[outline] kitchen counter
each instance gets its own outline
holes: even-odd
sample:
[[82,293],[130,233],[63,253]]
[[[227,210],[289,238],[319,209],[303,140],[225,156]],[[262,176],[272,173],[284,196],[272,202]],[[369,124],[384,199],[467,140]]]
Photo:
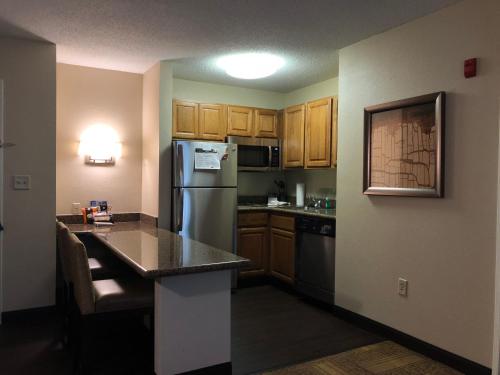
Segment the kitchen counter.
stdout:
[[253,211],[261,211],[283,213],[295,215],[309,216],[327,218],[332,219],[336,218],[336,209],[325,209],[307,208],[291,206],[274,207],[270,207],[266,205],[238,205],[238,212]]
[[185,238],[167,230],[157,228],[153,225],[140,222],[123,222],[112,226],[98,227],[88,224],[68,224],[69,229],[74,233],[90,232],[99,240],[143,277],[149,278],[232,269],[246,265],[249,261],[233,254],[196,241]]
[[233,275],[232,270],[248,264],[248,260],[197,241],[191,240],[168,231],[143,222],[126,222],[100,228],[93,225],[72,224],[67,226],[75,233],[90,233],[144,277],[155,279],[154,334],[154,373],[160,375],[176,374],[216,367],[226,368],[231,361],[231,290]]

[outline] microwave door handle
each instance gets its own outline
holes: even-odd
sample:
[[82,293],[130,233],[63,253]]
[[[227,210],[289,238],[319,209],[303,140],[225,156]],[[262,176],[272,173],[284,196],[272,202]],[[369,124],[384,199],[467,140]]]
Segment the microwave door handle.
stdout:
[[272,146],[268,146],[268,164],[267,168],[270,169],[272,168],[272,163],[273,157]]

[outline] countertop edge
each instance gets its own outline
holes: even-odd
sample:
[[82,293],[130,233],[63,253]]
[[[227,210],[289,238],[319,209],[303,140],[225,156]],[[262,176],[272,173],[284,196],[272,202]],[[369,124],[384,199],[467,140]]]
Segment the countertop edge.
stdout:
[[114,246],[105,239],[102,234],[91,230],[84,230],[74,233],[89,233],[104,245],[110,249],[117,257],[126,263],[144,278],[153,279],[164,277],[180,275],[228,270],[241,268],[250,263],[250,260],[246,259],[214,263],[210,263],[188,267],[167,269],[163,270],[147,270],[128,257],[119,249]]
[[277,212],[291,215],[295,215],[308,216],[325,218],[332,219],[336,219],[336,214],[330,215],[332,214],[327,214],[314,212],[310,212],[303,210],[297,209],[283,208],[277,207],[255,206],[238,206],[237,208],[238,212],[253,211]]
[[238,269],[246,265],[251,262],[248,260],[237,261],[225,262],[213,264],[209,264],[197,266],[187,267],[180,269],[175,269],[159,271],[147,271],[142,275],[146,278],[153,279],[164,277],[178,276],[182,275],[202,273],[209,272],[214,272],[227,270]]

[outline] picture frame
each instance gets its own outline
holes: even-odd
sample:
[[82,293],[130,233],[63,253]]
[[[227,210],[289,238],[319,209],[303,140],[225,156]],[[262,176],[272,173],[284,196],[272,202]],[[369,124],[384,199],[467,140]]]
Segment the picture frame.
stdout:
[[445,123],[445,92],[437,92],[429,94],[368,107],[364,108],[364,161],[363,194],[370,195],[420,197],[439,198],[444,197],[444,145]]

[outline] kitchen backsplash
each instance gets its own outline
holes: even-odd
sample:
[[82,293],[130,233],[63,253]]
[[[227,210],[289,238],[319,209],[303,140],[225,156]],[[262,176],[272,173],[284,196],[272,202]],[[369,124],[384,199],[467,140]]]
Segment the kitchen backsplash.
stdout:
[[238,195],[243,196],[257,196],[266,195],[277,192],[277,187],[274,183],[275,180],[284,180],[285,178],[284,172],[238,172]]
[[327,197],[332,199],[336,197],[336,169],[320,169],[316,170],[308,169],[300,169],[296,170],[285,170],[285,179],[287,187],[287,195],[290,197],[296,197],[296,183],[305,183],[306,196],[313,196],[316,198],[325,198]]
[[285,180],[287,194],[294,202],[296,193],[296,183],[304,183],[306,188],[306,195],[318,198],[327,198],[334,199],[336,195],[336,169],[324,169],[314,170],[299,169],[295,170],[287,170],[280,172],[238,172],[238,195],[243,196],[252,196],[267,195],[271,193],[277,193],[277,188],[273,180]]

